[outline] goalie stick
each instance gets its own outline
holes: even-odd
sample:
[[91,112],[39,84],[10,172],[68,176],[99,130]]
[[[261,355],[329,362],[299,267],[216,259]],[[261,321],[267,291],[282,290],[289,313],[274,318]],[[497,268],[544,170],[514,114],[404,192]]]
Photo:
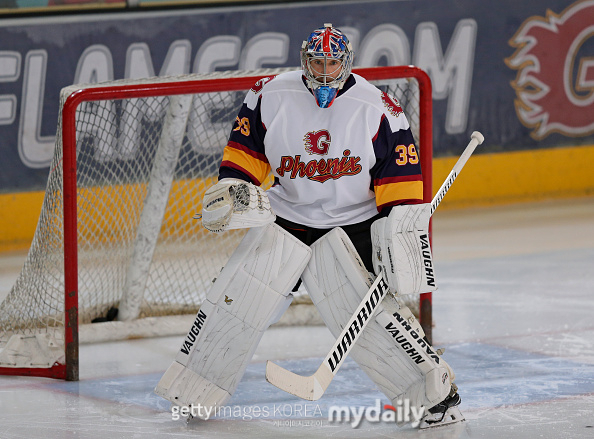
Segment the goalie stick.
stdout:
[[[382,273],[380,272],[352,316],[347,323],[328,354],[315,373],[309,376],[301,376],[286,369],[269,360],[266,366],[266,380],[278,388],[303,399],[313,401],[318,400],[324,393],[367,324],[371,320],[388,289]],[[474,131],[471,136],[471,140],[456,163],[433,199],[431,203],[431,215],[441,202],[471,155],[479,144],[483,144],[484,138],[480,132]],[[367,319],[362,320],[359,315],[366,315]],[[362,309],[368,312],[361,313]]]

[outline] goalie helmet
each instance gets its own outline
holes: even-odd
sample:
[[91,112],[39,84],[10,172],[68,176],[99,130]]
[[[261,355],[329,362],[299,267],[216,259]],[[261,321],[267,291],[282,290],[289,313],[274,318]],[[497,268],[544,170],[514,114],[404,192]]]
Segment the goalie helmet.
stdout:
[[312,90],[317,103],[322,108],[326,108],[331,105],[338,92],[343,86],[351,73],[353,61],[353,53],[351,45],[348,39],[339,29],[332,27],[332,24],[324,24],[324,27],[314,30],[302,44],[301,55],[301,65],[309,86]]

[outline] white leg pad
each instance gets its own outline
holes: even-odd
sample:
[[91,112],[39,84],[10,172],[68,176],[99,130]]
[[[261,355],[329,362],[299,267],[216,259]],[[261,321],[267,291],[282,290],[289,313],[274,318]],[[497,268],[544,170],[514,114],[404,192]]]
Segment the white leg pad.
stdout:
[[155,389],[155,393],[160,396],[171,401],[175,405],[186,406],[201,404],[202,408],[219,407],[225,403],[231,397],[230,393],[177,362],[174,361],[162,377]]
[[221,406],[231,397],[244,373],[265,330],[280,318],[292,301],[291,289],[296,283],[311,255],[311,249],[275,224],[250,229],[214,283],[178,353],[174,362],[166,372],[154,392],[177,405],[201,405],[205,407]]
[[[409,399],[411,406],[430,408],[445,399],[451,388],[449,367],[422,338],[424,334],[415,318],[413,327],[408,323],[413,314],[404,305],[400,305],[393,296],[388,295],[380,305],[374,320],[370,321],[351,351],[352,357],[395,406],[398,401]],[[372,281],[349,238],[341,228],[335,228],[312,245],[313,254],[302,276],[306,288],[326,324],[334,336],[338,336],[371,285]],[[394,312],[400,313],[402,323],[394,316]]]

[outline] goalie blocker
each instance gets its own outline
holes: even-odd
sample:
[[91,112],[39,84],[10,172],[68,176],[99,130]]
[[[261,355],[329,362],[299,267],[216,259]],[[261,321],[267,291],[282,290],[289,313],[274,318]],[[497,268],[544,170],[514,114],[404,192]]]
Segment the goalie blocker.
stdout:
[[437,290],[428,230],[431,213],[431,204],[425,204],[394,206],[388,217],[376,220],[371,227],[371,236],[373,248],[373,266],[376,274],[383,272],[391,292],[400,296],[414,294],[418,294]]

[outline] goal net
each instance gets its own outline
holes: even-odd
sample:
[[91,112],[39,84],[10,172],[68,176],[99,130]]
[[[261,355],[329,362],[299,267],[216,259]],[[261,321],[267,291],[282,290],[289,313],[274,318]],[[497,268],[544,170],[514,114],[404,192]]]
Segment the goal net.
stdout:
[[[78,342],[186,333],[210,285],[246,231],[230,231],[219,234],[208,233],[192,216],[201,210],[202,195],[215,180],[230,130],[247,91],[261,78],[278,74],[282,68],[247,72],[238,71],[121,81],[81,86],[70,86],[62,90],[56,143],[41,214],[31,247],[21,273],[0,308],[0,374],[19,374],[78,380]],[[423,170],[426,201],[431,202],[431,88],[427,74],[413,67],[379,67],[354,70],[400,101],[408,118],[419,148]],[[313,314],[304,293],[287,312],[285,319],[307,324]],[[420,307],[422,323],[430,337],[430,295]]]

